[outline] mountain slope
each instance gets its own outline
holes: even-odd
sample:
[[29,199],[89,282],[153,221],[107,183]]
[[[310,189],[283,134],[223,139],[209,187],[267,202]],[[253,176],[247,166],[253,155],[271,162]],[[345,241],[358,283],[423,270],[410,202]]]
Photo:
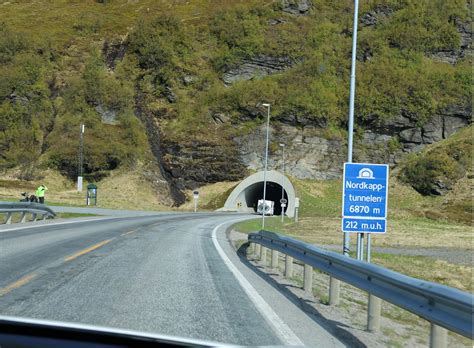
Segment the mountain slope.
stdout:
[[[241,179],[248,171],[261,169],[262,133],[266,109],[260,103],[271,102],[272,123],[271,166],[280,168],[278,142],[287,142],[287,169],[291,175],[301,178],[331,178],[339,176],[345,156],[346,123],[352,28],[352,1],[333,2],[321,0],[243,1],[223,0],[218,2],[207,0],[158,2],[149,0],[71,1],[11,1],[2,5],[0,47],[0,166],[7,169],[16,166],[54,167],[72,179],[77,171],[78,127],[81,122],[86,123],[85,174],[90,180],[99,180],[118,167],[133,167],[137,160],[151,166],[156,176],[169,182],[169,193],[177,204],[184,202],[183,190],[196,188],[204,183]],[[418,151],[426,145],[444,139],[471,122],[471,49],[469,3],[459,0],[441,2],[417,1],[371,0],[361,5],[357,76],[355,160],[396,163],[408,152]]]

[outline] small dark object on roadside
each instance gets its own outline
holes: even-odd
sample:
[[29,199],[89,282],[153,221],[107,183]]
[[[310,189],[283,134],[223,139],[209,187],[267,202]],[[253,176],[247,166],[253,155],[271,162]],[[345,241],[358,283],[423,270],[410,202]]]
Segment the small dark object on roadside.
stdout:
[[20,195],[24,197],[20,199],[20,202],[34,202],[38,203],[38,198],[33,194],[30,195],[28,192],[22,192]]

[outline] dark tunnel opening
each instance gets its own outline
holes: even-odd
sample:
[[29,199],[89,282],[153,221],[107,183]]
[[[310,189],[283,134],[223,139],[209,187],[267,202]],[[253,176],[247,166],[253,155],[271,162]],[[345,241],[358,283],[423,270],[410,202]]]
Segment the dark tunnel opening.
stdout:
[[[247,206],[253,208],[256,213],[257,207],[258,200],[263,199],[263,194],[264,182],[262,181],[249,186],[245,190],[245,198]],[[274,215],[281,215],[281,207],[280,200],[282,197],[282,186],[274,182],[267,181],[266,200],[275,201],[274,210]],[[286,191],[284,191],[284,198],[288,201],[288,197]],[[288,206],[288,202],[284,209],[285,213]]]

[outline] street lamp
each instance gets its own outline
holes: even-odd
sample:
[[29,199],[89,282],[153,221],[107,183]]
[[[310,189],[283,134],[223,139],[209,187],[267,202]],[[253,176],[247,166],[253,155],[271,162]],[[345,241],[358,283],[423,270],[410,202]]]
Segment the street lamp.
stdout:
[[267,108],[267,114],[266,135],[266,140],[265,155],[264,176],[263,200],[262,221],[262,228],[263,230],[265,226],[266,196],[266,175],[268,163],[268,157],[269,135],[269,129],[270,111],[270,107],[271,107],[269,103],[264,103],[261,105]]
[[[284,143],[280,143],[279,145],[282,149],[282,172],[283,176],[285,175],[285,171],[284,154],[285,145]],[[284,209],[283,205],[284,199],[284,187],[282,182],[282,195],[281,202],[280,202],[282,206],[281,209],[281,218],[282,224],[284,221]]]

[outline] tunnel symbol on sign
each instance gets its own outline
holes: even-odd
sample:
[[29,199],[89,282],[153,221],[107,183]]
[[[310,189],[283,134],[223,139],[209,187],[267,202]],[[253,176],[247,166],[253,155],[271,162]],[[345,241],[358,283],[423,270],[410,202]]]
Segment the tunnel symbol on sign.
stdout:
[[367,168],[364,168],[359,171],[359,175],[356,177],[359,179],[375,179],[375,177],[373,175],[373,171],[371,169]]

